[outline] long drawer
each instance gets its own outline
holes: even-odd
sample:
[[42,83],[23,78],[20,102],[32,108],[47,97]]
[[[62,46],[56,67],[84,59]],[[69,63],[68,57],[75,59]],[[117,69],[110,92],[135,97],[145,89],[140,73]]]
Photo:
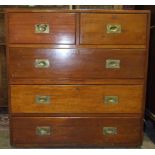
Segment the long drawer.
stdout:
[[13,117],[12,120],[11,133],[12,131],[12,141],[13,145],[31,146],[67,146],[71,147],[72,146],[98,146],[96,147],[103,146],[136,146],[141,145],[142,137],[141,129],[142,125],[141,119],[133,117],[129,118],[125,117],[122,118],[118,117],[112,118],[114,117],[82,117],[84,118],[76,117],[69,117],[71,118],[63,117],[44,117],[46,118],[40,117]]
[[11,99],[11,109],[12,113],[44,113],[48,114],[57,113],[96,113],[141,113],[143,104],[143,85],[10,85]]
[[9,43],[38,43],[63,44],[75,44],[75,14],[73,13],[12,13],[8,15],[8,23],[9,39]]
[[115,45],[131,45],[129,44],[136,45],[146,45],[147,39],[146,40],[147,32],[147,23],[149,19],[148,18],[147,14],[120,14],[114,13],[109,14],[91,13],[82,13],[80,19],[80,44],[94,44]]
[[63,81],[68,80],[66,81],[87,80],[94,80],[98,81],[105,79],[127,79],[144,78],[145,69],[146,61],[145,63],[146,52],[145,50],[127,49],[78,49],[80,50],[72,49],[52,49],[20,48],[10,48],[9,53],[9,64],[10,78],[18,81],[20,79],[45,79],[43,80],[50,79],[48,83]]

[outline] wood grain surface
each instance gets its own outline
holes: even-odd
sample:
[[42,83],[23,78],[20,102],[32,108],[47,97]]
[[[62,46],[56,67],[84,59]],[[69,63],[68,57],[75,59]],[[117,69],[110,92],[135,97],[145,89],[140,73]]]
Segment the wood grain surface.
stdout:
[[[114,49],[79,49],[81,50],[73,49],[45,49],[23,48],[10,48],[9,53],[9,61],[10,79],[14,79],[14,81],[20,79],[29,79],[29,81],[35,79],[36,83],[40,79],[50,79],[50,84],[55,81],[59,82],[63,81],[94,80],[98,81],[105,79],[133,79],[144,78],[145,63],[146,51],[142,50],[131,49],[133,50],[125,49],[120,50]],[[34,64],[36,59],[44,59],[48,60],[50,64],[48,68],[36,68]],[[110,59],[115,60],[120,60],[120,68],[106,68],[106,61]]]
[[[142,123],[141,119],[133,117],[130,118],[126,117],[123,118],[119,117],[82,117],[84,118],[76,117],[69,118],[65,117],[45,117],[47,118],[41,117],[15,117],[11,119],[12,123],[12,144],[16,146],[17,145],[25,146],[28,145],[32,147],[35,146],[39,147],[44,146],[52,147],[59,146],[80,147],[80,146],[84,147],[93,146],[100,147],[107,146],[111,147],[122,146],[127,146],[133,147],[141,145],[142,137],[142,132],[141,134],[142,128],[141,123]],[[51,127],[51,135],[40,136],[36,134],[36,127],[46,127]],[[113,127],[117,128],[117,134],[111,135],[103,135],[103,127]]]
[[[61,44],[75,44],[75,14],[69,13],[32,13],[11,13],[13,14],[9,14],[8,19],[9,42],[12,43],[42,43]],[[35,33],[35,25],[38,24],[49,24],[50,33]]]
[[[80,43],[83,44],[109,44],[111,45],[116,44],[120,45],[127,44],[125,45],[132,44],[146,44],[147,40],[146,41],[147,27],[147,14],[98,14],[83,13],[85,14],[81,14],[80,31]],[[119,33],[107,33],[107,25],[109,24],[120,25],[121,27],[121,32]]]
[[[145,98],[147,71],[147,66],[149,35],[149,11],[123,10],[69,10],[21,9],[7,9],[6,14],[7,50],[7,61],[9,92],[10,124],[10,138],[12,146],[29,147],[111,147],[133,147],[140,146],[142,142],[144,106]],[[49,24],[50,30],[49,34],[34,33],[35,24]],[[121,26],[121,33],[111,33],[107,32],[107,28],[108,24]],[[105,104],[105,97],[114,95],[118,100],[117,104]],[[120,63],[118,68],[107,68],[107,60],[116,60]],[[46,60],[49,65],[45,68],[40,68],[36,67],[36,60]],[[36,130],[41,128],[50,129],[50,134],[42,136],[38,135],[38,130]],[[38,96],[42,98],[49,97],[48,104],[38,104]],[[109,128],[115,130],[114,134],[105,134],[104,129]],[[46,134],[46,129],[41,132]]]
[[[40,85],[11,85],[11,109],[12,113],[42,113],[42,114],[46,113],[50,114],[55,113],[63,113],[64,115],[68,113],[102,113],[100,114],[107,113],[142,113],[143,85],[95,85]],[[118,96],[118,104],[106,103],[105,98],[107,96]],[[37,103],[36,98],[38,96],[45,96],[50,97],[49,103],[45,103],[41,104]]]

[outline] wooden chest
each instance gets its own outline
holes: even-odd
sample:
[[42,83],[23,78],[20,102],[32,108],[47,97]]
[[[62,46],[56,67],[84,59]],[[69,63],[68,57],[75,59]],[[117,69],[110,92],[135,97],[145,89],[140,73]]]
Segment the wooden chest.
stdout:
[[149,11],[134,11],[78,10],[66,10],[58,11],[52,10],[20,9],[6,9],[7,31],[7,43],[8,47],[7,54],[8,79],[9,91],[10,126],[11,144],[14,146],[29,147],[117,147],[133,147],[140,146],[142,142],[143,132],[143,121],[146,81],[149,33]]

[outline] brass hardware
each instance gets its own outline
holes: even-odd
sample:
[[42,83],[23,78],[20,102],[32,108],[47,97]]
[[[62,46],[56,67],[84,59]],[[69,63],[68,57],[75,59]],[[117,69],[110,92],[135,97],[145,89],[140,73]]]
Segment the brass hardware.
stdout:
[[35,33],[49,33],[49,24],[36,24],[35,27]]
[[104,103],[107,104],[118,104],[119,100],[118,96],[105,96],[104,99]]
[[104,67],[114,69],[116,68],[117,69],[121,68],[120,67],[120,60],[108,59],[106,61],[106,66]]
[[36,127],[36,135],[41,136],[46,136],[51,135],[51,127],[47,126],[38,126],[40,127]]
[[121,25],[117,24],[107,24],[107,33],[121,33]]
[[103,127],[103,135],[116,135],[117,133],[117,128],[115,127]]
[[35,67],[38,68],[48,68],[50,65],[50,63],[48,59],[36,59],[35,62]]
[[49,104],[51,101],[51,97],[49,96],[41,96],[37,95],[35,98],[36,103],[39,104]]

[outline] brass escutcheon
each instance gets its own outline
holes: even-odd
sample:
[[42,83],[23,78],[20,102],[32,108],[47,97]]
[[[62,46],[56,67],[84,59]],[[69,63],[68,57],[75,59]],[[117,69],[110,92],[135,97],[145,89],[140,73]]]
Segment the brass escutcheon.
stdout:
[[44,96],[36,95],[35,100],[37,104],[49,104],[51,101],[51,97],[49,96]]
[[50,65],[50,63],[48,59],[36,59],[35,62],[34,66],[35,64],[35,68],[48,68]]
[[104,99],[104,103],[107,104],[118,104],[119,103],[119,99],[118,96],[105,96]]
[[106,62],[106,63],[105,67],[111,69],[119,69],[120,67],[120,60],[111,59],[107,59]]
[[47,126],[38,126],[40,127],[36,127],[36,135],[41,136],[46,136],[51,135],[51,127]]
[[116,135],[117,133],[117,128],[115,127],[103,127],[103,135]]
[[119,24],[107,24],[107,33],[121,33],[121,25]]
[[35,33],[49,33],[49,24],[36,24],[35,27]]

